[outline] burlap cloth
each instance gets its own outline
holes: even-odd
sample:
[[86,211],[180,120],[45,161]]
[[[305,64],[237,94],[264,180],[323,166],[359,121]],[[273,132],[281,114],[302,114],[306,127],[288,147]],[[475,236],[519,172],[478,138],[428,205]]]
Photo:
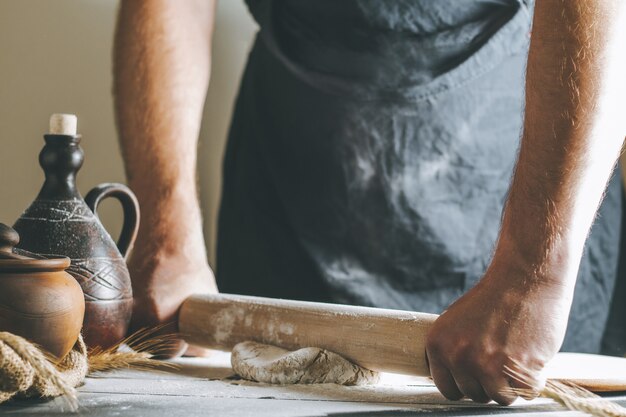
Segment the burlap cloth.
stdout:
[[88,371],[88,363],[87,350],[81,336],[72,350],[62,360],[55,364],[37,347],[25,339],[7,332],[0,332],[0,404],[16,396],[23,397],[52,397],[60,395],[75,396],[75,387],[82,383]]

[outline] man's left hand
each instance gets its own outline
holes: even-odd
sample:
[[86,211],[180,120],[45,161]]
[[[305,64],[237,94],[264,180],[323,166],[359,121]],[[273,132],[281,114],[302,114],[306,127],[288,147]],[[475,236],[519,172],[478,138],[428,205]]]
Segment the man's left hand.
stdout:
[[564,336],[570,305],[570,296],[566,289],[556,284],[549,284],[535,276],[528,278],[529,272],[512,266],[513,262],[501,263],[494,261],[486,274],[476,286],[458,300],[437,319],[429,333],[426,345],[431,374],[437,387],[446,398],[456,400],[466,397],[478,402],[485,403],[493,400],[503,405],[510,405],[517,397],[510,388],[537,388],[541,383],[538,379],[529,385],[505,376],[505,366],[513,367],[517,365],[537,376],[544,366],[558,351]]

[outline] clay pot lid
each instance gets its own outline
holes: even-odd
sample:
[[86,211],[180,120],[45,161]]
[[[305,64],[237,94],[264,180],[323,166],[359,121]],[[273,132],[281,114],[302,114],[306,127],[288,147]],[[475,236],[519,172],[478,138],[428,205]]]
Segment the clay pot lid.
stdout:
[[14,248],[19,242],[19,234],[12,228],[4,224],[0,223],[0,273],[7,272],[51,272],[65,270],[70,266],[70,259],[66,257],[47,257]]

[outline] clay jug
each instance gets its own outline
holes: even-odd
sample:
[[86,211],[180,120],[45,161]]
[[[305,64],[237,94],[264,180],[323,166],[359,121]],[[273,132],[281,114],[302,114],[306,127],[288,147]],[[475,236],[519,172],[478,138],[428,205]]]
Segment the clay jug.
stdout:
[[17,232],[4,224],[0,224],[0,331],[6,331],[23,337],[37,344],[61,360],[71,349],[77,340],[82,326],[85,304],[81,288],[73,277],[64,270],[70,266],[70,258],[60,257],[49,259],[37,259],[15,253],[13,248],[20,241]]
[[[126,264],[126,258],[137,234],[139,218],[139,209],[136,197],[126,186],[119,184],[103,184],[90,191],[84,201],[76,187],[76,176],[83,163],[84,155],[79,143],[82,137],[76,134],[76,118],[72,115],[52,115],[49,134],[44,135],[45,145],[39,155],[39,162],[45,173],[45,181],[37,197],[16,222],[14,227],[21,236],[20,248],[47,256],[54,255],[67,256],[72,260],[68,271],[78,282],[83,290],[86,304],[83,331],[85,341],[89,347],[109,347],[121,340],[125,335],[129,324],[133,303],[130,277]],[[98,219],[97,208],[101,200],[108,197],[114,197],[120,201],[123,209],[124,219],[122,230],[116,245]]]

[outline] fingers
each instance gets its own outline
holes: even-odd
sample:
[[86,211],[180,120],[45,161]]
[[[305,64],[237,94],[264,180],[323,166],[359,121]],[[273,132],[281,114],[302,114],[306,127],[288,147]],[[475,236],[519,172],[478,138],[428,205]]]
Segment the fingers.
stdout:
[[486,393],[482,386],[478,380],[467,373],[461,372],[456,372],[452,371],[453,376],[459,389],[464,395],[465,397],[469,398],[474,401],[480,403],[488,403],[491,399]]
[[447,399],[456,401],[461,399],[463,397],[463,393],[459,389],[454,379],[448,370],[436,357],[430,358],[427,354],[431,375],[438,389]]
[[447,399],[458,400],[464,397],[480,403],[487,403],[492,400],[503,406],[511,405],[519,396],[527,400],[531,400],[537,397],[539,388],[544,384],[537,378],[532,379],[527,374],[524,381],[509,377],[504,373],[504,368],[494,364],[486,365],[482,368],[473,372],[468,372],[472,367],[468,362],[464,366],[448,367],[435,357],[429,357],[431,375],[438,389]]
[[[517,399],[518,395],[513,392],[509,380],[503,372],[489,375],[483,372],[477,373],[470,373],[459,369],[452,371],[436,358],[429,357],[431,375],[439,391],[449,400],[458,400],[465,397],[479,403],[487,403],[492,400],[501,405],[509,405]],[[478,374],[481,376],[474,376],[474,374]]]
[[431,345],[426,354],[429,364],[431,375],[438,389],[447,399],[454,400],[458,400],[464,397],[470,398],[474,401],[482,403],[486,403],[490,401],[490,397],[488,396],[478,380],[469,373],[465,371],[463,366],[451,366],[447,364],[445,360],[446,356],[440,355],[437,347]]
[[473,355],[471,350],[456,352],[450,352],[431,342],[427,347],[427,356],[431,375],[438,389],[447,399],[458,400],[464,397],[480,403],[487,403],[492,400],[502,405],[509,405],[515,401],[518,396],[511,387],[510,378],[505,375],[503,359],[495,355],[490,355],[485,352]]
[[518,395],[513,390],[513,388],[509,379],[504,373],[497,375],[481,377],[481,384],[487,396],[498,403],[498,404],[506,406],[512,404],[517,399]]
[[511,370],[507,373],[511,374],[510,381],[510,386],[517,391],[522,398],[529,400],[536,398],[539,394],[540,390],[546,385],[545,376],[539,371],[533,371],[530,367],[525,367],[516,361],[512,361],[512,364],[507,367]]

